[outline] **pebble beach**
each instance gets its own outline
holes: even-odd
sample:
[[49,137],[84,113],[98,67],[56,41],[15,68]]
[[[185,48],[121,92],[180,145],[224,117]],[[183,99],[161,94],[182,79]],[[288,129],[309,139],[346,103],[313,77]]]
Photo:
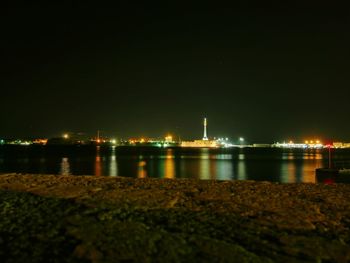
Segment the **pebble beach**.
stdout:
[[0,257],[2,262],[31,262],[72,262],[283,262],[350,262],[350,184],[289,184],[249,181],[227,181],[180,179],[139,179],[116,177],[39,175],[21,174],[1,174],[0,179]]

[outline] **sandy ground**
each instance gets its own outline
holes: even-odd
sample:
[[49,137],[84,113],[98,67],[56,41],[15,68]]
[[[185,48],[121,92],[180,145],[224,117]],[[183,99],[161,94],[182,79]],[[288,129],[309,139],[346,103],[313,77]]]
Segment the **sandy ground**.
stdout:
[[340,184],[327,185],[319,184],[287,184],[247,181],[203,181],[187,179],[139,179],[112,177],[35,175],[6,174],[0,176],[0,262],[49,262],[283,262],[350,262],[350,185]]

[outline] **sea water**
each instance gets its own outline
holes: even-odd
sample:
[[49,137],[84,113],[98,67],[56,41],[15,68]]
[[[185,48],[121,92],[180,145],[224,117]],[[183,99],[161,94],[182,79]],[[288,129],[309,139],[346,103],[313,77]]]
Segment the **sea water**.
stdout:
[[[248,148],[206,149],[139,147],[86,146],[18,146],[6,145],[0,147],[0,173],[21,173],[44,174],[71,175],[116,176],[139,178],[186,178],[222,180],[251,180],[289,183],[300,182],[315,183],[315,169],[328,166],[328,149],[310,149]],[[332,163],[350,163],[350,150],[340,150],[332,149],[331,158]]]

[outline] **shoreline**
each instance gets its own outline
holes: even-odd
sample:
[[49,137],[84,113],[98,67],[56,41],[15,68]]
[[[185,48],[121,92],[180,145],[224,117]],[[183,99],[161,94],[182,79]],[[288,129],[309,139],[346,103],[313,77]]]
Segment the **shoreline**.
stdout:
[[[31,240],[28,246],[34,244],[29,234],[41,225],[54,225],[58,228],[53,237],[37,237],[34,243],[38,253],[37,262],[48,253],[46,249],[41,251],[42,246],[51,246],[71,261],[78,262],[85,260],[92,262],[104,262],[114,260],[122,260],[150,262],[158,261],[201,262],[232,262],[232,256],[239,261],[254,262],[269,262],[286,260],[298,262],[319,261],[346,262],[350,260],[350,185],[342,184],[329,185],[305,183],[286,184],[266,182],[244,181],[207,181],[192,179],[140,179],[116,177],[1,174],[0,179],[0,192],[4,200],[0,207],[1,214],[0,225],[0,243],[11,243],[10,253],[0,248],[0,258],[7,256],[14,257],[22,246]],[[23,225],[19,214],[27,210],[26,216],[41,218],[49,211],[54,213],[37,225]],[[68,247],[54,240],[73,240]],[[66,261],[57,254],[57,262]],[[16,237],[23,239],[21,244],[17,244]],[[57,201],[63,209],[55,208]],[[66,214],[59,213],[67,210]],[[44,207],[48,209],[36,210]]]

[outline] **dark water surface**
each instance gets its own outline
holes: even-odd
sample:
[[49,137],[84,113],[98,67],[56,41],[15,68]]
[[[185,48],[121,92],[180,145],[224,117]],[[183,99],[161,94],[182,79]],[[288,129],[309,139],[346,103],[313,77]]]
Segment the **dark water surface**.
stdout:
[[[315,169],[328,165],[328,150],[297,150],[270,148],[257,148],[205,149],[163,148],[117,147],[74,146],[0,146],[0,173],[23,173],[73,175],[120,176],[140,178],[148,177],[161,178],[188,178],[230,180],[251,180],[281,182],[285,183],[300,182],[315,182]],[[332,162],[349,163],[350,159],[350,150],[332,150]]]

